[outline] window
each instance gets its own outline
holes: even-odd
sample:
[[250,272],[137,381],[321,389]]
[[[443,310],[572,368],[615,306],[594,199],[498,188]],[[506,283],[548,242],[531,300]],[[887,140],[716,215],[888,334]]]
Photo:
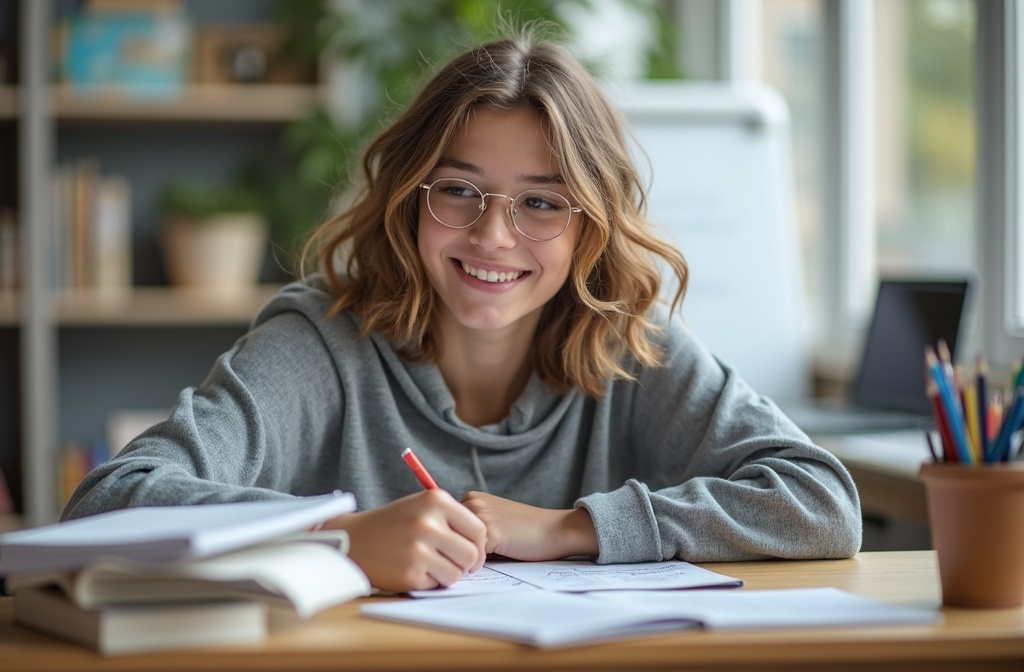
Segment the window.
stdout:
[[[824,153],[822,149],[825,110],[824,87],[825,75],[823,50],[824,6],[822,0],[771,0],[762,5],[762,49],[761,78],[782,93],[789,105],[792,140],[797,224],[804,263],[803,273],[809,305],[818,308],[826,302],[822,282],[815,281],[825,274],[822,233],[824,214]],[[816,331],[822,330],[819,324]]]
[[884,0],[875,3],[875,213],[878,273],[882,275],[935,274],[965,274],[975,269],[976,211],[974,51],[975,20],[972,0]]
[[985,121],[979,125],[979,228],[983,231],[980,270],[983,290],[980,303],[983,346],[991,361],[1006,367],[1024,351],[1024,217],[1020,195],[1024,186],[1024,139],[1021,132],[1024,127],[1024,17],[1019,3],[1010,0],[989,0],[977,3],[979,117]]
[[976,268],[976,128],[974,62],[976,24],[973,0],[761,0],[761,77],[783,93],[790,105],[796,175],[799,228],[803,245],[809,299],[819,344],[850,348],[859,338],[880,276],[962,276]]

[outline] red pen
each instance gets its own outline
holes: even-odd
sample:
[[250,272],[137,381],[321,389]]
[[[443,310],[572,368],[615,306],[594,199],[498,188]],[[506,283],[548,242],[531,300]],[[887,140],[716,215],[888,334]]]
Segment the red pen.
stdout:
[[437,484],[417,457],[409,447],[406,447],[401,454],[402,459],[405,461],[425,489],[434,489],[439,488]]

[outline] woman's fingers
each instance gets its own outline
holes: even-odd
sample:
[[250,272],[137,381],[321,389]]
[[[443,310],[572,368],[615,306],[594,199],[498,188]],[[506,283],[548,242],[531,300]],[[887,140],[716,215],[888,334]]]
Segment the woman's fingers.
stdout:
[[349,531],[351,546],[350,556],[365,572],[374,586],[387,590],[402,591],[452,585],[458,581],[466,571],[476,571],[483,564],[486,527],[476,516],[444,491],[430,490],[406,497],[373,510],[339,517],[330,526]]
[[486,558],[487,527],[481,519],[462,504],[449,497],[452,505],[447,520],[450,527],[458,536],[459,540],[464,540],[472,546],[472,552],[463,544],[458,544],[458,548],[452,548],[453,555],[448,556],[452,561],[457,563],[467,571],[476,572],[481,568]]

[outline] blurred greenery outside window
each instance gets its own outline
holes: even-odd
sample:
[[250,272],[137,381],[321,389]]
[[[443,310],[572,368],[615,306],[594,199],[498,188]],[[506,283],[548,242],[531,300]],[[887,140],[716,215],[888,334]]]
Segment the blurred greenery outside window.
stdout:
[[876,33],[878,61],[876,68],[876,211],[879,273],[886,274],[948,274],[969,272],[975,268],[975,237],[976,117],[974,63],[975,15],[972,0],[882,0],[876,2]]
[[824,9],[822,0],[764,0],[762,7],[762,77],[765,82],[779,90],[786,99],[790,113],[795,191],[795,211],[804,264],[803,275],[810,305],[817,305],[825,299],[817,293],[822,283],[815,281],[823,275],[821,247],[823,232],[824,154],[822,150],[823,137],[824,93]]
[[[976,115],[974,71],[975,16],[973,0],[874,0],[874,20],[874,138],[863,139],[874,144],[874,183],[875,263],[879,276],[947,275],[968,273],[976,267],[975,163],[975,133]],[[828,174],[824,148],[825,80],[825,0],[762,0],[762,74],[765,81],[780,90],[790,106],[793,141],[798,224],[802,246],[809,303],[814,307],[831,298],[820,295],[824,275],[822,247],[825,237],[825,213],[823,176]]]

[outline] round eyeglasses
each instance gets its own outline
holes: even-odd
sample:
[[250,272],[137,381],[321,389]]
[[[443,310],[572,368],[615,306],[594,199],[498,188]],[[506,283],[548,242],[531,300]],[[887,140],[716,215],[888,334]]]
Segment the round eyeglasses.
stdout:
[[539,242],[554,239],[565,231],[573,214],[582,212],[582,208],[574,206],[561,194],[545,190],[526,190],[514,198],[503,194],[483,192],[471,182],[458,178],[441,178],[431,183],[421,183],[420,188],[426,190],[426,200],[428,209],[436,221],[449,228],[460,229],[468,228],[480,219],[487,207],[487,197],[496,196],[510,200],[509,215],[516,230],[528,239]]

